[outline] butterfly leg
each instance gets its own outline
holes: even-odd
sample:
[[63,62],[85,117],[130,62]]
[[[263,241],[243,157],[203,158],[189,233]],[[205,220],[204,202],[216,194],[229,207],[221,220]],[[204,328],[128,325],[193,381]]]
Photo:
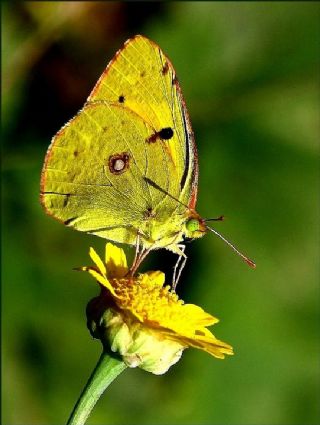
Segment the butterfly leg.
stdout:
[[146,257],[148,255],[152,248],[147,248],[149,249],[144,248],[143,247],[137,256],[137,257],[133,263],[129,271],[130,275],[134,275],[134,273],[135,273],[142,262]]
[[140,246],[140,235],[138,231],[137,236],[136,242],[135,253],[134,259],[132,265],[131,269],[134,265],[135,265],[139,256]]
[[182,245],[178,245],[178,248],[177,253],[179,256],[177,261],[174,267],[173,279],[172,288],[175,291],[177,285],[181,275],[182,271],[185,266],[187,259],[187,257],[185,253],[184,254],[185,249],[185,245],[180,244]]
[[151,249],[151,248],[146,249],[142,247],[140,251],[140,240],[141,236],[145,236],[138,230],[137,235],[136,245],[135,254],[134,260],[130,269],[129,272],[131,276],[134,275],[134,274]]

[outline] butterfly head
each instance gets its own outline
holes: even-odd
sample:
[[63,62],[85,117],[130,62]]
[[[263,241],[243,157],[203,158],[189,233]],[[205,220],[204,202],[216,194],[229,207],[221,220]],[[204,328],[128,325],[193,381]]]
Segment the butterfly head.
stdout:
[[185,224],[185,229],[184,238],[188,240],[193,239],[200,238],[205,235],[206,231],[207,231],[206,227],[205,222],[201,217],[195,214],[191,215],[193,216],[188,217],[188,218]]

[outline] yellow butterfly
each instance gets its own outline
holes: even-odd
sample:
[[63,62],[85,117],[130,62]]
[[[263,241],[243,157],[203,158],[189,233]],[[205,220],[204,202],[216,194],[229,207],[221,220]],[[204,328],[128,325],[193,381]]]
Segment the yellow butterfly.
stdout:
[[[137,35],[126,42],[108,65],[87,100],[82,110],[55,135],[47,153],[41,177],[41,202],[47,213],[70,227],[117,242],[133,245],[137,247],[134,270],[151,249],[166,248],[185,258],[183,243],[185,239],[201,238],[208,230],[213,231],[195,210],[198,181],[198,165],[196,148],[187,110],[173,66],[157,44],[143,36]],[[237,251],[252,266],[252,261]]]

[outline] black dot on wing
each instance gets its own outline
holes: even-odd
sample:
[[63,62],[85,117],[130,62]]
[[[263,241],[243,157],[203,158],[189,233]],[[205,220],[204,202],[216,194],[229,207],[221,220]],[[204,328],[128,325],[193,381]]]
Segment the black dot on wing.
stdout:
[[168,62],[165,62],[165,63],[162,69],[162,75],[166,75],[167,74],[169,69]]
[[160,138],[164,140],[168,140],[172,138],[173,136],[173,129],[171,127],[167,127],[160,130],[158,134],[159,134]]
[[122,95],[120,95],[118,99],[119,103],[124,103],[125,99],[126,98]]

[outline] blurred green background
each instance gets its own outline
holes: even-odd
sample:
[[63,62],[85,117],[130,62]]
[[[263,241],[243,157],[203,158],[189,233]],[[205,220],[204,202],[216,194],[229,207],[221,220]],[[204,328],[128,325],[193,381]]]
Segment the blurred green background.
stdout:
[[[319,174],[319,3],[184,2],[142,3],[128,2],[2,2],[2,266],[3,287],[2,320],[2,423],[7,425],[28,424],[63,424],[100,354],[100,343],[92,340],[86,328],[85,304],[98,293],[98,288],[89,276],[72,271],[73,267],[90,263],[87,250],[92,245],[102,254],[104,240],[68,229],[45,215],[39,204],[39,179],[45,153],[51,138],[81,107],[108,62],[126,39],[139,32],[157,42],[173,62],[188,106],[199,152],[200,172],[198,211],[203,216],[225,215],[227,220],[214,226],[257,262],[257,270],[251,270],[212,234],[187,246],[189,260],[178,288],[179,295],[187,302],[197,303],[222,321],[212,329],[216,336],[234,346],[235,356],[219,361],[198,350],[186,350],[180,362],[165,375],[158,377],[139,370],[127,370],[113,383],[92,414],[89,424],[293,424],[316,424],[320,422],[319,353]],[[163,250],[150,255],[144,268],[162,268],[170,277],[176,256]]]

